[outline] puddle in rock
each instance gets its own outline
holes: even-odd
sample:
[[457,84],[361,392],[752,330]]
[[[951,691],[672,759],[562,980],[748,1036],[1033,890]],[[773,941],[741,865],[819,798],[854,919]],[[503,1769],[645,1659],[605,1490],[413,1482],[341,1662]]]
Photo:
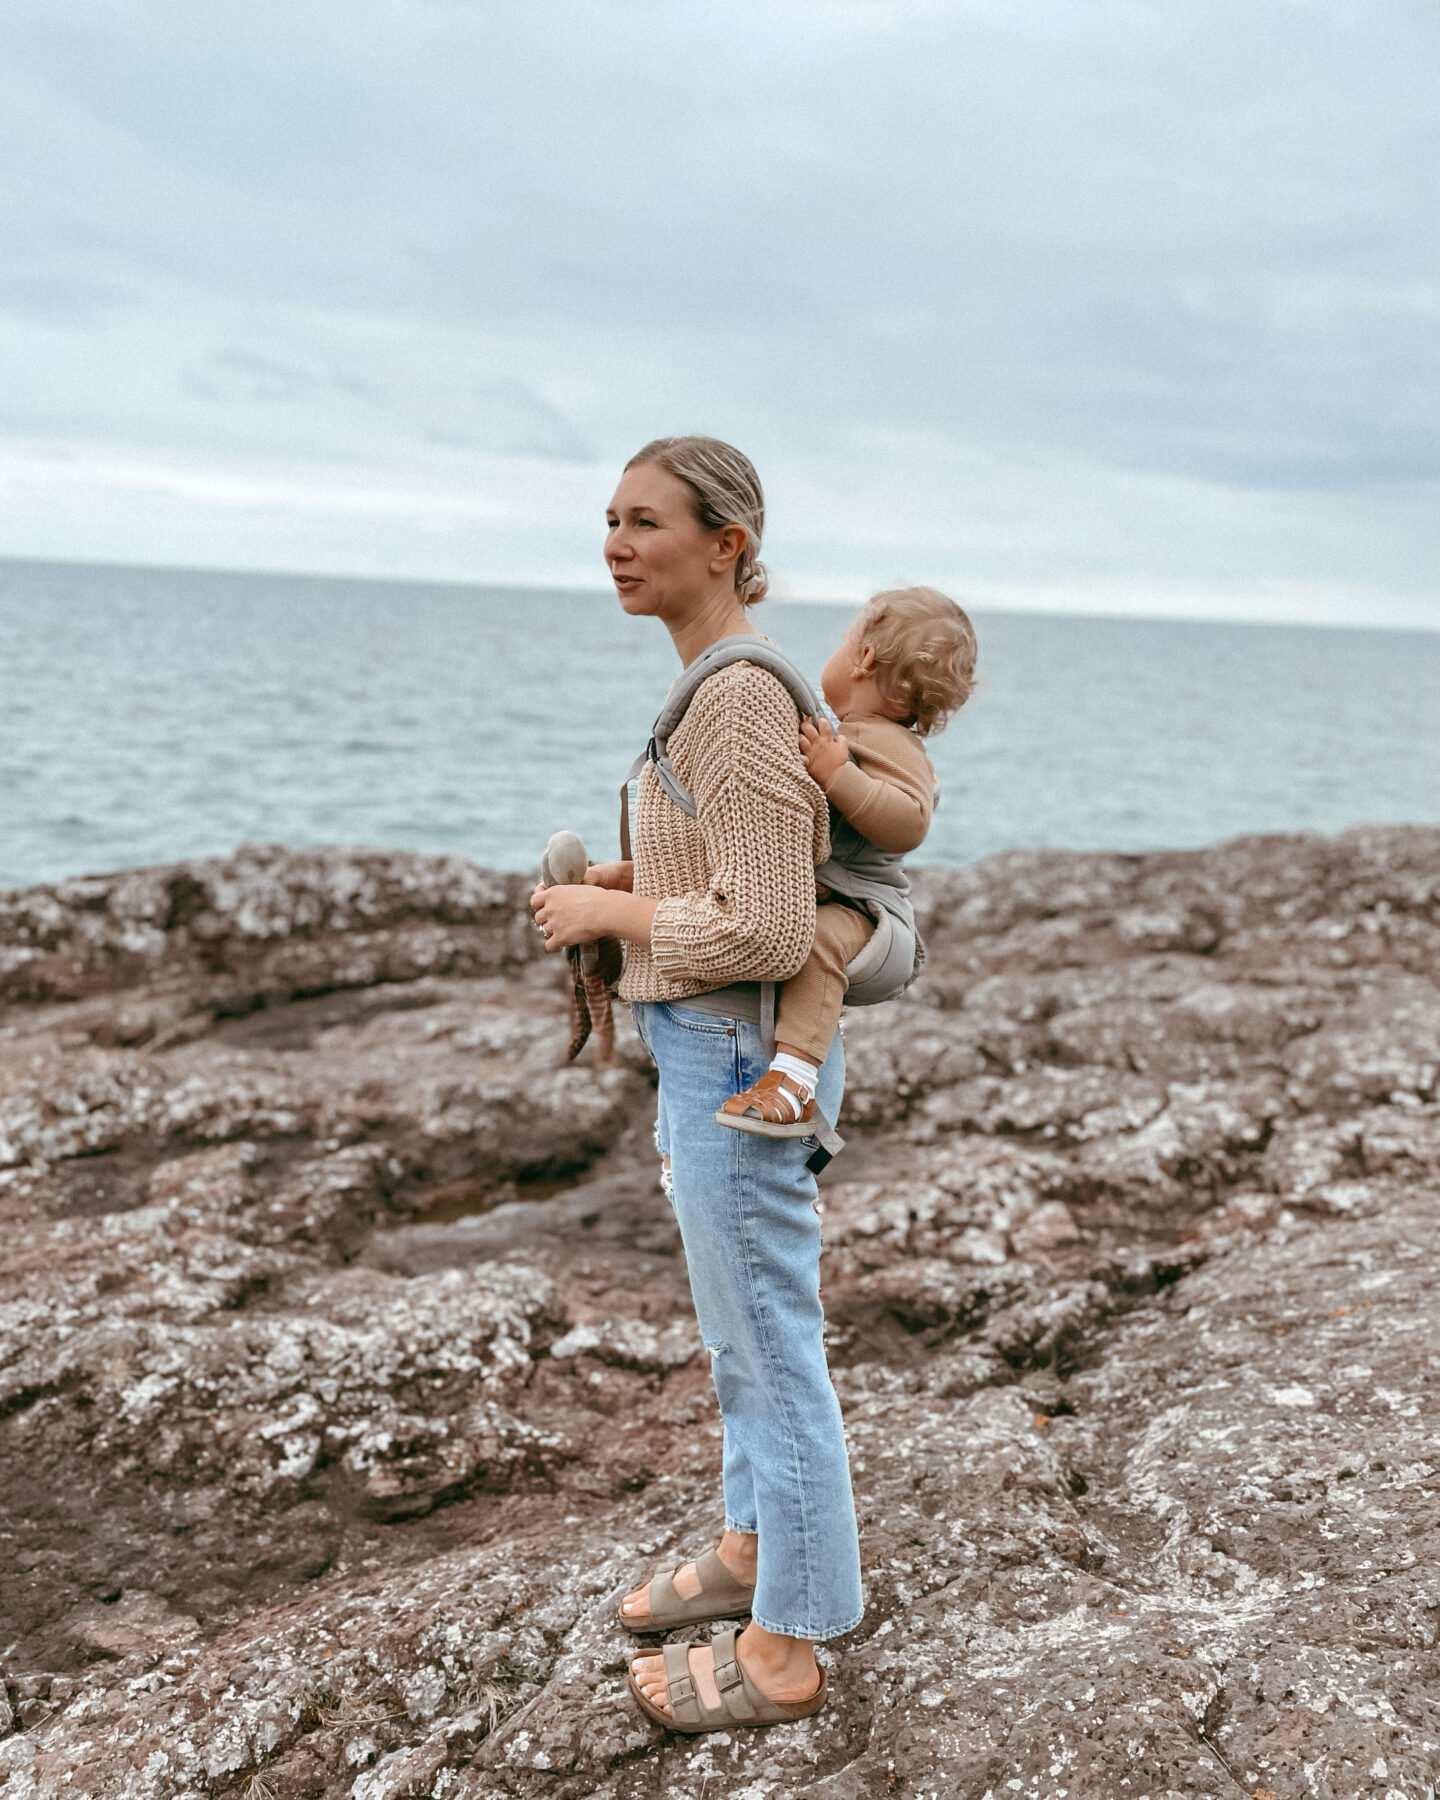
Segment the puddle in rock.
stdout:
[[487,1213],[504,1204],[516,1201],[532,1202],[545,1200],[574,1188],[587,1178],[588,1168],[557,1177],[551,1174],[496,1183],[478,1178],[463,1179],[421,1192],[412,1200],[413,1210],[397,1223],[451,1223],[462,1218]]
[[383,1015],[428,1009],[440,1003],[445,996],[434,984],[423,981],[408,985],[357,988],[260,1005],[248,1012],[218,1020],[213,1033],[231,1046],[248,1049],[299,1051],[310,1049],[321,1034],[342,1027],[358,1028]]
[[146,1205],[149,1168],[112,1152],[68,1161],[61,1164],[58,1171],[59,1191],[48,1207],[51,1216],[57,1218],[91,1217],[130,1211]]

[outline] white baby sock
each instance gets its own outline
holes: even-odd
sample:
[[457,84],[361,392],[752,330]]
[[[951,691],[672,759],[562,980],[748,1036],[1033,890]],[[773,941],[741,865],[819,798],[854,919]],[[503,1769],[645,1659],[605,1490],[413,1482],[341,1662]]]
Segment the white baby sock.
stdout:
[[[815,1092],[819,1071],[818,1066],[802,1058],[786,1053],[776,1053],[770,1066],[771,1070],[778,1071],[799,1083],[811,1094]],[[779,1093],[792,1109],[794,1118],[799,1118],[802,1107],[797,1097],[782,1087]]]

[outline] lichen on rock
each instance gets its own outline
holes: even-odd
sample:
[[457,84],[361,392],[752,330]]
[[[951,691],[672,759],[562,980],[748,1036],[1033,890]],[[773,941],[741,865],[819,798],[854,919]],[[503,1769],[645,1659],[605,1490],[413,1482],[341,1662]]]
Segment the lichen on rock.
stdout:
[[0,895],[0,1795],[5,1800],[266,1800],[627,1800],[954,1795],[964,1800],[1264,1795],[1280,1800],[1420,1799],[1440,1759],[1440,1442],[1434,1278],[1440,1178],[1440,831],[1393,826],[1142,856],[1020,852],[915,879],[931,964],[903,1002],[847,1017],[847,1149],[821,1183],[828,1349],[851,1443],[868,1603],[862,1627],[826,1648],[833,1702],[801,1724],[692,1742],[655,1731],[628,1702],[618,1594],[719,1529],[719,1425],[671,1213],[655,1179],[649,1063],[623,1017],[614,1067],[565,1066],[566,984],[523,919],[524,883],[448,857],[274,848]]

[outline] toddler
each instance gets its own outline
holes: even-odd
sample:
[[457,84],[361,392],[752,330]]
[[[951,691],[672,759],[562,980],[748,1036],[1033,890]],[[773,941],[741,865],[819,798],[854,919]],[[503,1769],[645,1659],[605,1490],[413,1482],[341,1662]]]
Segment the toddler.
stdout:
[[[937,792],[934,772],[921,740],[939,731],[973,691],[977,636],[966,614],[956,603],[932,588],[918,587],[877,593],[864,607],[822,671],[822,693],[841,724],[837,735],[825,718],[801,720],[800,749],[808,771],[838,813],[882,851],[907,852],[919,847],[927,832]],[[846,970],[877,928],[869,911],[818,886],[814,946],[802,968],[778,992],[775,1055],[769,1070],[755,1084],[727,1101],[715,1118],[731,1128],[768,1136],[803,1136],[812,1126],[816,1080],[838,1024],[847,989]]]

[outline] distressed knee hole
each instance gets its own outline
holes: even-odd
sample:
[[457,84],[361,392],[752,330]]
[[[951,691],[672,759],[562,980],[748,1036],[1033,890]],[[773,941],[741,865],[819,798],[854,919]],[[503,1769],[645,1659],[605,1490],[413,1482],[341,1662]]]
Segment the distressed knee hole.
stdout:
[[675,1203],[675,1190],[669,1155],[662,1158],[659,1181],[662,1192],[667,1201],[673,1207]]

